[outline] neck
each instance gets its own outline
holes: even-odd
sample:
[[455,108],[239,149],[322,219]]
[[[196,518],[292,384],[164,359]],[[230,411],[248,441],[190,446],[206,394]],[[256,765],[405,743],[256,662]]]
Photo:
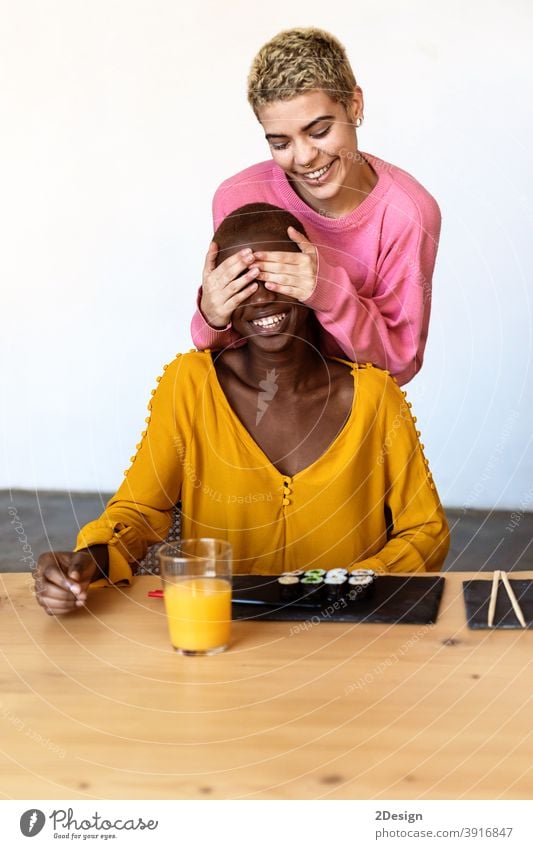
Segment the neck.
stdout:
[[276,384],[277,392],[284,394],[292,394],[305,384],[314,383],[324,368],[324,358],[318,353],[314,341],[310,339],[295,339],[291,345],[287,346],[284,350],[271,352],[263,350],[249,342],[245,349],[241,349],[245,359],[246,379],[251,385],[259,387],[261,383],[266,380]]

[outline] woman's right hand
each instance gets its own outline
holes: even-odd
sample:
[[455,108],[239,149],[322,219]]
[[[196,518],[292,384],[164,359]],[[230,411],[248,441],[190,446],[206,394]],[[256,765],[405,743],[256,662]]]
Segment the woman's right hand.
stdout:
[[233,311],[245,301],[257,288],[257,283],[253,279],[259,274],[259,270],[254,264],[254,255],[251,249],[244,249],[227,258],[217,268],[215,265],[218,248],[215,242],[211,242],[206,258],[203,271],[202,294],[200,305],[200,309],[205,319],[212,327],[220,329],[224,328],[229,324]]
[[46,552],[39,556],[36,569],[34,573],[36,599],[48,615],[61,615],[70,613],[84,605],[86,601],[89,585],[95,579],[102,576],[101,567],[94,554],[87,550],[76,552]]

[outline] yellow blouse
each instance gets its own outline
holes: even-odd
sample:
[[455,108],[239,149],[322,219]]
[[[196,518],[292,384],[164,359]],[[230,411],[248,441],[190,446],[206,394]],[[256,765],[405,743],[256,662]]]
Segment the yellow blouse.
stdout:
[[421,448],[405,395],[387,373],[372,367],[345,363],[354,376],[354,398],[349,418],[327,450],[312,464],[291,477],[277,471],[233,411],[221,387],[209,352],[193,352],[179,356],[166,368],[150,405],[151,413],[136,455],[122,484],[99,519],[86,525],[78,535],[76,550],[97,543],[109,544],[111,582],[131,577],[129,562],[142,559],[148,545],[164,540],[170,527],[174,505],[182,498],[182,537],[216,537],[229,540],[233,547],[235,573],[273,574],[298,568],[360,567],[389,572],[439,570],[450,544],[447,522]]

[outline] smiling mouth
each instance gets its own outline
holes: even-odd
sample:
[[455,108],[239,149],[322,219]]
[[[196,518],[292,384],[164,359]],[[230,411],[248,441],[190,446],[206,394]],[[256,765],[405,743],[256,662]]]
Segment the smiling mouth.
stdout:
[[287,314],[286,312],[282,313],[266,316],[260,318],[254,319],[250,323],[259,328],[270,329],[274,328],[278,325],[283,321]]
[[335,160],[332,160],[330,163],[317,170],[300,175],[298,176],[302,176],[306,179],[314,181],[318,181],[328,172],[332,165]]

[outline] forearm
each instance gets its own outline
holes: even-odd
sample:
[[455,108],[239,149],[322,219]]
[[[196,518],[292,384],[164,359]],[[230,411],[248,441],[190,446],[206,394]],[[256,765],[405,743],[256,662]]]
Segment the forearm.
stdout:
[[381,448],[377,458],[376,473],[383,473],[384,508],[387,519],[387,542],[376,555],[385,571],[398,572],[437,571],[442,567],[449,547],[449,533],[447,521],[422,446],[419,441],[420,432],[415,429],[416,422],[411,413],[411,407],[405,395],[391,379],[381,373],[382,384],[380,402],[382,418],[380,422]]
[[400,533],[388,541],[381,550],[371,557],[356,564],[353,568],[369,568],[377,572],[392,573],[399,573],[432,572],[439,571],[444,563],[449,546],[449,533],[447,523],[441,507],[433,519],[428,521],[424,526]]
[[382,369],[388,371],[403,383],[412,378],[421,367],[428,328],[430,302],[425,300],[421,289],[414,284],[410,286],[407,280],[399,281],[392,291],[378,293],[371,298],[362,297],[358,292],[355,284],[343,268],[328,265],[320,256],[319,261],[316,287],[305,303],[316,311],[317,317],[324,329],[334,337],[348,359],[361,363],[370,362]]

